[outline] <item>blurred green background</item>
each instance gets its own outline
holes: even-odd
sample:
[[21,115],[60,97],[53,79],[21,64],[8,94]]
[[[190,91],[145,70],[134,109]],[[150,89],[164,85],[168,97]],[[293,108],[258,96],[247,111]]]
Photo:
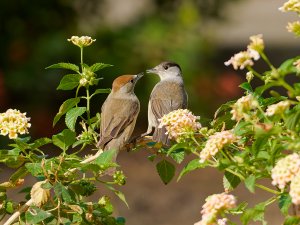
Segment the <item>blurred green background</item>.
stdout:
[[[8,108],[16,108],[28,114],[32,120],[31,136],[48,136],[55,132],[51,125],[52,118],[58,110],[60,104],[68,97],[73,96],[72,92],[55,91],[65,70],[44,70],[46,66],[59,62],[66,62],[79,63],[79,50],[66,40],[73,35],[87,35],[97,39],[93,46],[86,48],[84,54],[86,64],[91,64],[99,61],[115,65],[100,72],[104,79],[98,87],[110,87],[113,79],[122,74],[135,74],[158,64],[162,61],[168,60],[175,61],[181,65],[189,97],[189,108],[196,114],[204,118],[211,118],[216,108],[222,103],[239,95],[240,91],[237,86],[243,79],[222,64],[232,53],[225,54],[214,45],[214,32],[208,31],[206,24],[210,21],[223,21],[227,18],[224,13],[224,6],[230,2],[237,2],[237,0],[165,0],[161,1],[149,0],[114,1],[102,0],[78,0],[74,1],[60,0],[45,1],[35,0],[29,1],[21,0],[17,1],[0,1],[0,110],[4,111]],[[147,119],[147,104],[150,93],[158,78],[154,75],[147,75],[137,84],[136,92],[142,104],[138,125],[141,130],[146,129]],[[106,96],[104,95],[93,101],[93,112],[99,111],[102,103]]]

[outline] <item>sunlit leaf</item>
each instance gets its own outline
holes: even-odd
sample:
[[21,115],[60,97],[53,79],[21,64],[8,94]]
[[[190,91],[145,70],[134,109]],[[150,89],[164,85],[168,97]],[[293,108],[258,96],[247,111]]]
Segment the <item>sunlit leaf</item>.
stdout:
[[64,69],[73,70],[75,72],[79,72],[79,68],[78,66],[74,64],[61,62],[61,63],[54,64],[47,67],[45,68],[48,69],[55,69],[59,68],[60,69]]
[[66,75],[62,78],[58,87],[57,86],[57,90],[71,90],[78,86],[79,84],[79,83],[81,76],[78,74],[70,74]]
[[70,109],[66,114],[65,121],[66,125],[71,131],[75,131],[75,128],[76,122],[79,116],[80,116],[85,113],[86,109],[86,107],[77,107]]

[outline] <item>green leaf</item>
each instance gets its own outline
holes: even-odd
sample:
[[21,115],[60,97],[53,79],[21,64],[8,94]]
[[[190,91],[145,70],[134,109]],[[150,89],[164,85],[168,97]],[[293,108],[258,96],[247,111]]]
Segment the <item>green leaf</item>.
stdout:
[[69,74],[67,75],[66,75],[62,78],[58,87],[57,86],[57,90],[71,90],[78,86],[79,84],[79,80],[80,82],[81,76],[78,74]]
[[300,221],[300,218],[297,216],[290,216],[286,217],[286,218],[283,224],[284,225],[299,225]]
[[14,212],[13,203],[11,201],[7,201],[9,202],[6,202],[5,207],[5,209],[7,213],[11,214]]
[[252,87],[251,87],[250,83],[246,82],[245,82],[240,85],[238,86],[241,88],[247,91],[248,92],[252,93],[253,91]]
[[24,177],[28,174],[28,171],[26,167],[24,166],[21,167],[15,172],[10,176],[9,180],[14,183],[15,182],[19,179],[23,178]]
[[255,187],[256,177],[253,175],[251,175],[247,177],[244,182],[245,182],[245,185],[248,190],[252,193],[254,193],[255,189]]
[[34,141],[34,143],[30,144],[32,149],[35,149],[50,143],[53,141],[51,139],[44,137],[46,138],[40,138]]
[[58,69],[56,68],[62,69],[66,69],[74,71],[78,73],[79,73],[79,68],[78,66],[74,64],[61,62],[61,63],[54,64],[47,67],[45,68],[48,69]]
[[53,121],[53,126],[55,126],[55,125],[63,115],[69,111],[69,110],[75,106],[80,102],[80,98],[78,97],[76,98],[71,98],[67,100],[60,106],[59,111],[55,117]]
[[240,183],[241,181],[239,177],[231,173],[226,171],[224,174],[223,181],[223,185],[225,190],[227,191],[231,191],[237,187]]
[[183,149],[188,145],[185,143],[176,143],[178,144],[174,144],[171,148],[169,148],[167,152],[167,156],[169,156],[172,152],[178,150],[179,149]]
[[171,154],[170,152],[170,157],[179,164],[184,160],[185,154],[184,150],[182,149],[177,149],[177,150],[172,152]]
[[265,225],[266,223],[264,219],[265,203],[259,203],[253,208],[248,209],[243,213],[241,217],[241,222],[242,220],[243,225],[247,225],[251,220],[256,221],[262,221]]
[[163,160],[158,163],[157,162],[156,168],[159,175],[164,184],[168,184],[171,181],[175,174],[175,166],[171,163],[166,160]]
[[114,160],[116,156],[117,152],[117,150],[115,149],[110,149],[105,151],[101,154],[100,154],[98,158],[93,161],[96,164],[100,166],[103,165],[108,165],[114,163]]
[[76,123],[78,117],[85,113],[86,109],[86,107],[75,107],[77,108],[73,108],[69,110],[66,114],[65,121],[66,125],[71,131],[75,131],[75,127]]
[[184,168],[180,173],[177,179],[178,182],[181,178],[183,176],[192,171],[200,168],[203,168],[208,164],[204,163],[200,163],[199,159],[195,159],[191,161],[184,167]]
[[289,59],[285,61],[279,66],[278,70],[281,76],[284,76],[291,73],[296,73],[297,71],[296,67],[293,65],[296,60],[300,58],[298,57],[290,59]]
[[37,224],[41,222],[47,218],[51,217],[52,215],[52,214],[41,209],[37,207],[32,207],[31,206],[32,210],[28,210],[25,214],[26,222],[29,224]]
[[106,93],[110,93],[111,91],[111,89],[107,88],[109,89],[100,89],[94,90],[96,91],[92,94],[93,96],[99,94]]
[[71,196],[68,191],[66,187],[59,182],[58,182],[56,183],[55,183],[54,187],[54,191],[56,195],[57,196],[61,198],[67,203],[73,202],[72,201],[72,200]]
[[115,193],[119,198],[121,200],[125,203],[128,208],[129,208],[129,206],[126,200],[125,195],[121,192],[117,190],[113,187],[110,185],[106,184],[106,187]]
[[25,166],[27,168],[28,172],[32,174],[32,175],[36,177],[37,176],[43,174],[42,167],[41,168],[41,163],[26,163]]
[[66,151],[70,145],[71,146],[76,140],[76,136],[75,132],[72,131],[68,129],[65,129],[60,133],[56,135],[53,135],[52,138],[53,144],[57,146],[63,150],[64,151]]
[[96,63],[92,65],[92,67],[91,65],[89,69],[93,72],[96,72],[107,67],[109,67],[113,66],[113,65],[101,63]]
[[287,216],[288,214],[289,207],[292,205],[292,200],[289,194],[288,193],[284,193],[280,195],[279,202],[279,206],[280,210],[283,214],[283,215]]

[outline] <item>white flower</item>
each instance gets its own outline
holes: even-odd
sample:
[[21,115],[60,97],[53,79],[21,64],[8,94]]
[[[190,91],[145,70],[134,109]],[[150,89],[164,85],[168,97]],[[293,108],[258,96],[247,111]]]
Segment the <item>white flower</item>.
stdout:
[[268,107],[265,114],[267,115],[265,116],[272,116],[276,114],[281,114],[285,112],[289,107],[290,106],[290,102],[287,100],[283,101],[280,101],[279,103],[268,106]]
[[283,6],[278,9],[283,12],[288,12],[288,11],[300,13],[300,1],[298,0],[290,0],[287,2],[285,2]]
[[232,110],[230,111],[232,115],[232,120],[236,120],[238,121],[244,118],[249,114],[250,110],[255,109],[259,106],[258,102],[254,97],[253,95],[249,94],[249,95],[241,97],[241,98],[237,100],[235,104],[232,106]]
[[[299,59],[297,60],[292,64],[296,67],[296,68],[299,72],[300,70],[300,59]],[[296,98],[299,97],[298,95]]]
[[235,70],[240,69],[242,70],[248,66],[253,66],[254,64],[253,60],[258,60],[260,56],[258,52],[254,50],[250,49],[249,50],[240,52],[231,57],[229,60],[224,63],[227,66],[232,65]]
[[294,33],[296,36],[300,36],[300,22],[298,21],[294,22],[289,22],[286,28],[287,28],[288,32]]
[[0,116],[0,134],[5,136],[8,135],[10,139],[16,139],[18,136],[18,134],[23,134],[28,133],[28,129],[29,127],[30,129],[31,125],[29,122],[30,120],[31,119],[26,117],[26,113],[22,113],[18,110],[14,109],[8,109],[5,113],[1,113]]
[[297,153],[293,153],[279,160],[274,167],[271,172],[272,181],[272,185],[277,186],[281,189],[284,189],[287,183],[289,183],[295,176],[297,174],[300,172],[300,157]]
[[264,42],[262,38],[263,37],[262,34],[257,34],[259,35],[254,35],[250,37],[250,40],[252,42],[248,45],[247,49],[250,50],[254,50],[255,52],[251,54],[254,54],[253,57],[255,60],[259,59],[259,56],[257,56],[257,53],[263,51],[264,49]]

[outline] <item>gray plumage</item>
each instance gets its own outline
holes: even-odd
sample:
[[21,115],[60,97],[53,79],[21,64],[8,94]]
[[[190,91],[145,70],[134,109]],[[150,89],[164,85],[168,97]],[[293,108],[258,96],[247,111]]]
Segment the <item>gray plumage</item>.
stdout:
[[158,74],[161,80],[155,85],[150,96],[148,107],[148,128],[146,134],[150,134],[154,128],[153,137],[154,141],[163,143],[165,145],[169,145],[168,135],[166,135],[166,130],[164,127],[160,128],[158,127],[159,123],[158,119],[159,119],[170,112],[174,110],[187,108],[187,104],[188,100],[187,94],[185,90],[180,67],[178,64],[171,62],[163,62],[152,69],[151,69],[146,72],[154,73]]

